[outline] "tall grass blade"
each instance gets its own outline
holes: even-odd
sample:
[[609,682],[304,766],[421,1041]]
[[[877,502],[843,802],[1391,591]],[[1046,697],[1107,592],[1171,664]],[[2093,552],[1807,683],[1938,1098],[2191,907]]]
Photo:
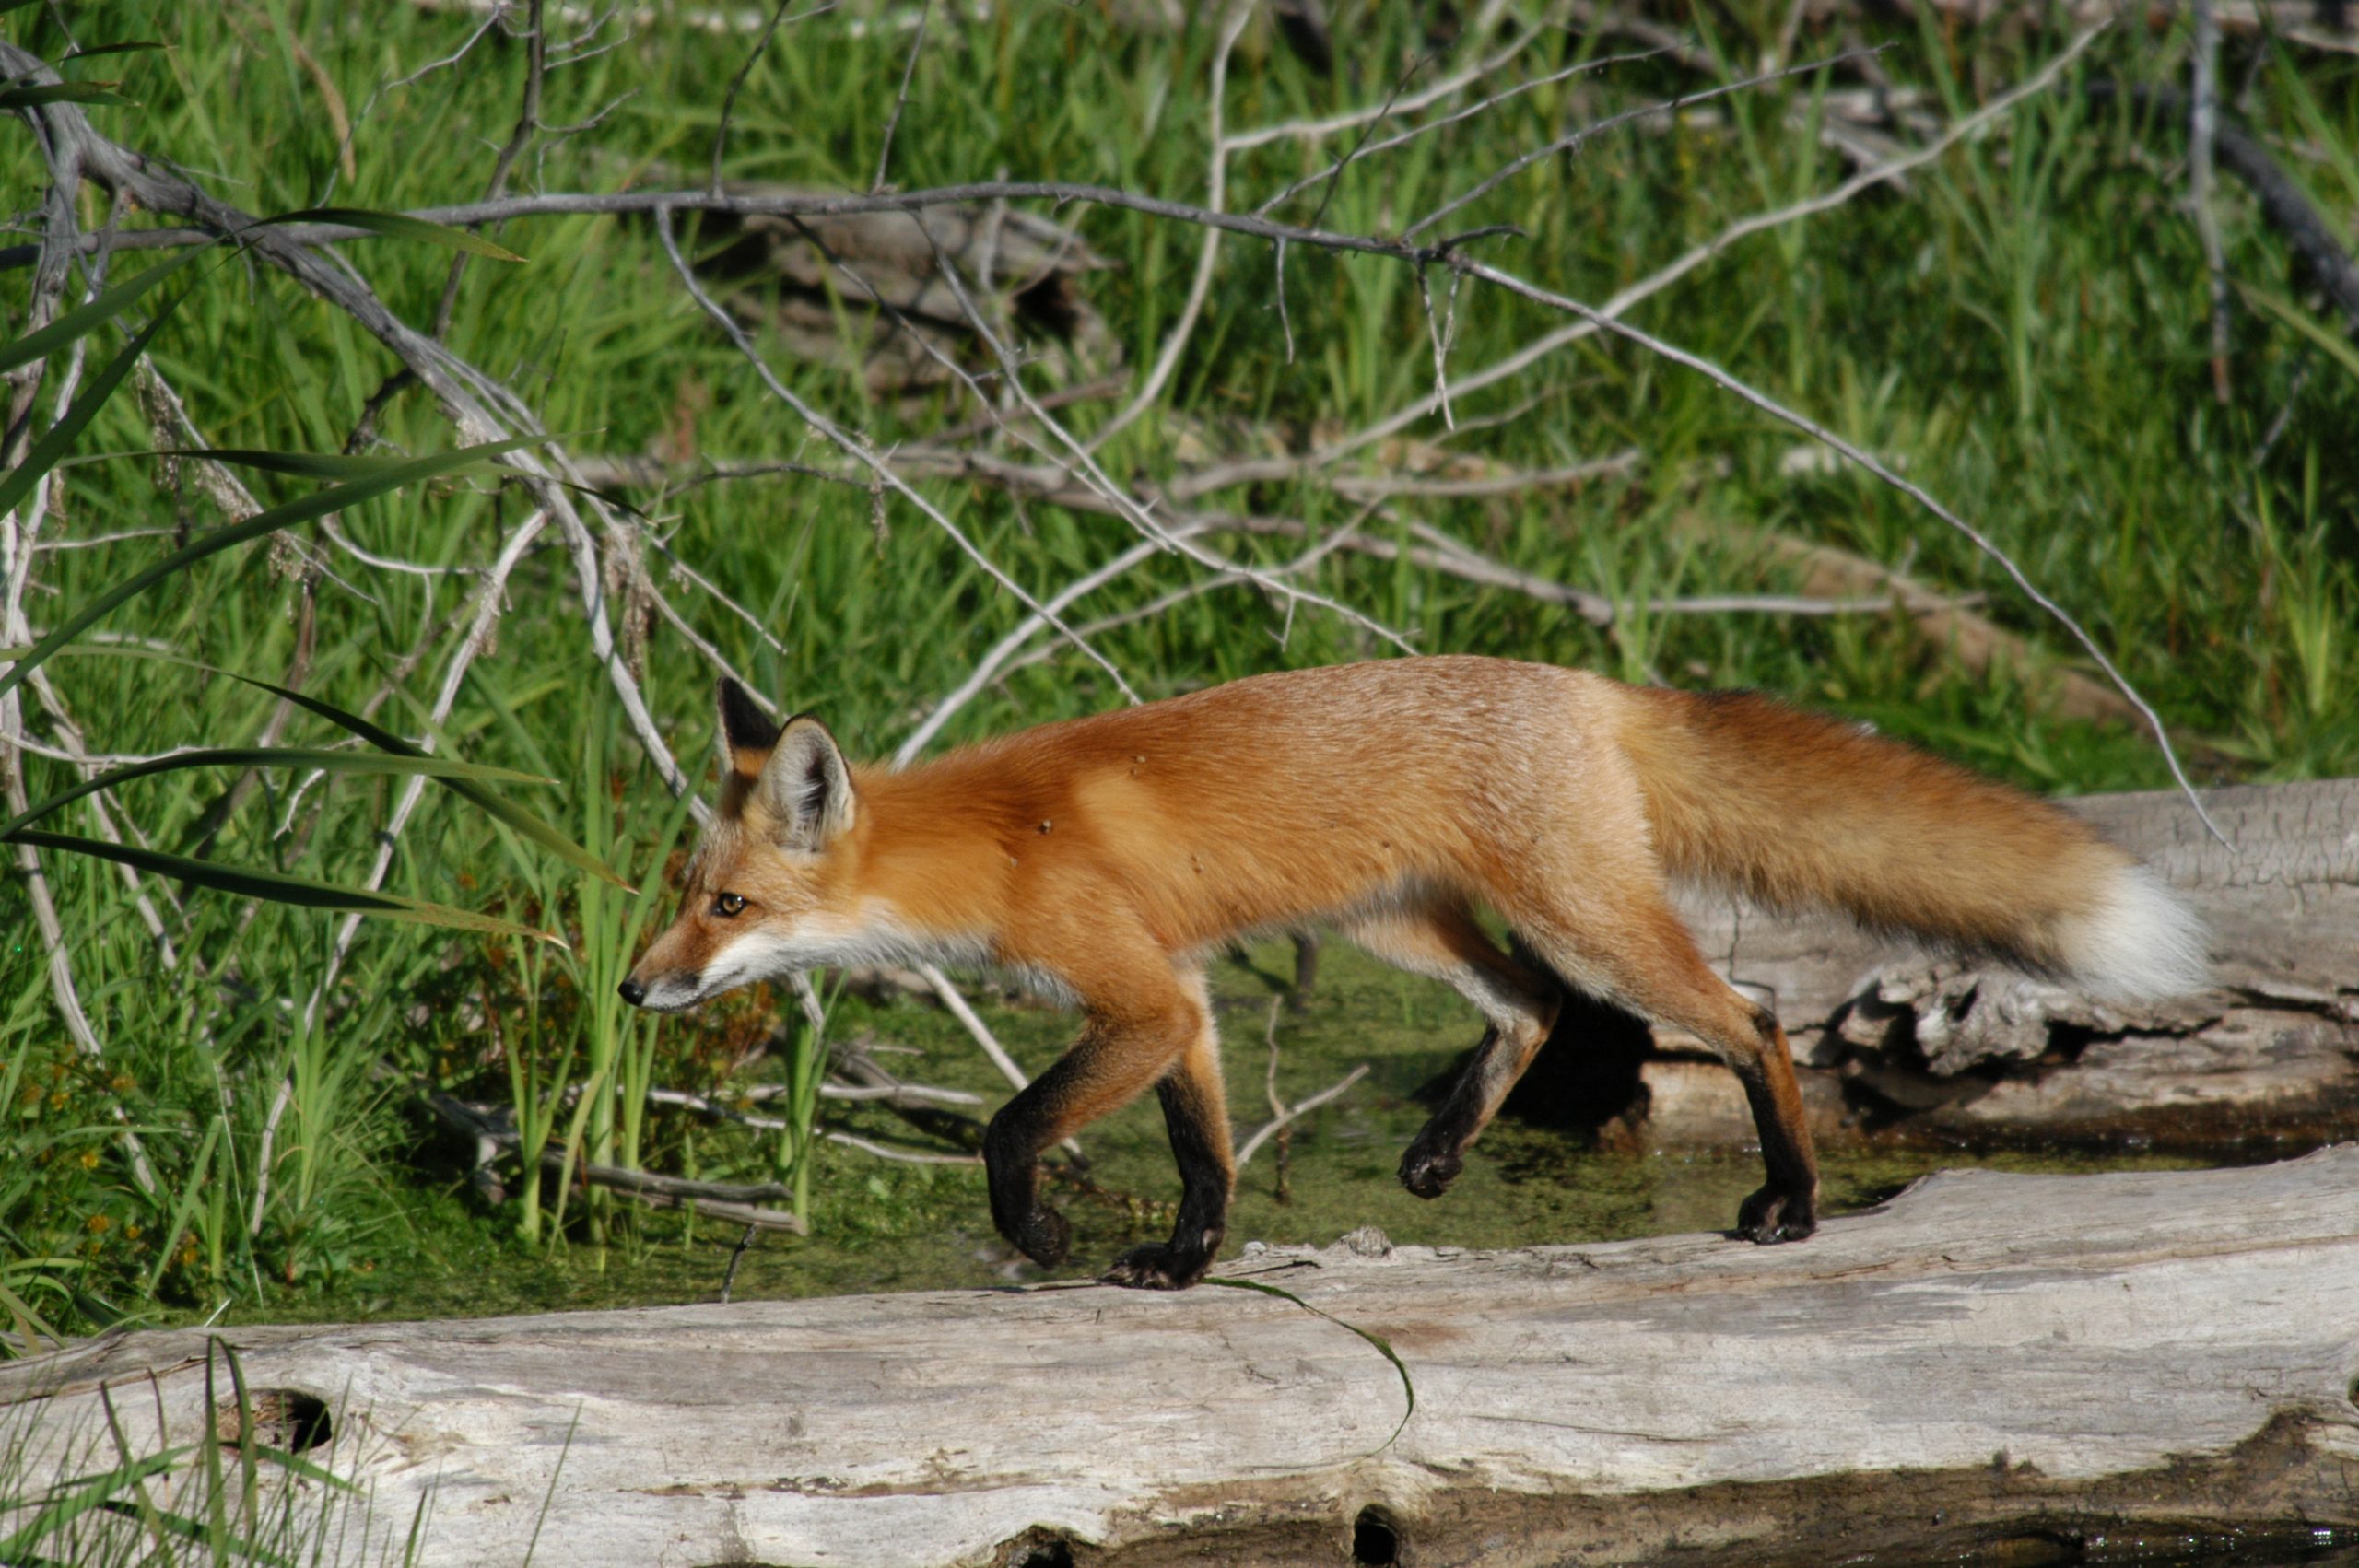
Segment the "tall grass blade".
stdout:
[[[41,639],[0,678],[0,696],[5,696],[54,652],[124,603],[200,560],[242,543],[346,509],[402,486],[476,467],[492,457],[534,444],[545,438],[526,437],[480,444],[398,462],[376,473],[265,510],[243,521],[217,529],[99,595]],[[117,357],[124,372],[164,316],[160,316]],[[15,503],[5,491],[22,468],[0,482],[0,512]],[[45,447],[66,421],[42,439]]]
[[258,1457],[297,1477],[348,1492],[358,1493],[362,1490],[358,1483],[300,1456],[265,1444],[256,1444],[256,1451]]
[[194,1179],[183,1182],[169,1222],[162,1233],[156,1257],[147,1277],[144,1293],[153,1297],[182,1236],[194,1217],[195,1208],[207,1185],[201,1176],[212,1167],[215,1151],[227,1125],[224,1115],[217,1113],[209,1119],[205,1136],[187,1167]]
[[19,110],[60,101],[138,106],[135,101],[108,89],[121,84],[67,81],[0,88],[0,111]]
[[205,448],[198,449],[162,449],[155,452],[124,455],[154,455],[201,460],[304,477],[330,480],[346,480],[376,474],[405,461],[401,457],[380,454],[353,454],[275,451],[246,449]]
[[[158,310],[155,317],[128,342],[76,396],[62,417],[36,441],[18,467],[0,476],[0,515],[17,509],[43,474],[54,467],[146,351],[146,345],[187,296],[184,289]],[[0,677],[0,694],[10,688],[29,667],[20,664],[8,677]]]
[[[215,1561],[236,1562],[250,1560],[277,1568],[295,1568],[294,1560],[282,1552],[275,1551],[248,1536],[225,1534],[217,1540],[207,1522],[164,1510],[155,1510],[148,1517],[161,1532],[194,1542],[216,1547],[235,1556],[216,1556]],[[112,1510],[121,1506],[111,1502],[103,1505]]]
[[52,1489],[31,1521],[0,1541],[0,1562],[13,1562],[29,1555],[37,1543],[89,1512],[103,1508],[122,1491],[170,1467],[197,1445],[182,1444],[88,1476],[76,1478]]
[[87,303],[58,316],[47,326],[0,347],[0,372],[10,370],[44,357],[122,313],[164,279],[205,252],[200,245],[109,287]]
[[62,1336],[19,1294],[4,1281],[0,1281],[0,1309],[6,1312],[22,1349],[0,1337],[0,1357],[40,1354],[44,1340],[62,1343]]
[[[562,860],[613,885],[629,890],[631,883],[598,856],[568,837],[562,831],[524,808],[464,778],[441,779],[445,787]],[[381,746],[409,755],[427,755],[410,742],[348,714],[354,731]],[[420,707],[406,690],[395,694],[415,708]]]
[[[149,659],[233,680],[287,699],[393,755],[413,757],[429,756],[421,747],[362,717],[301,691],[157,649],[127,645],[105,645],[71,649],[77,654]],[[630,885],[619,872],[536,814],[499,796],[464,773],[430,774],[438,782],[567,863],[621,887]],[[0,647],[0,659],[19,658],[29,649]],[[514,778],[535,783],[547,782],[536,775],[519,773]]]
[[322,883],[254,868],[236,867],[123,844],[34,829],[24,829],[1,837],[0,840],[108,860],[202,887],[299,907],[365,913],[459,930],[532,938],[564,945],[560,938],[528,926],[404,895]]
[[2359,351],[2347,337],[2321,324],[2295,304],[2239,281],[2237,287],[2248,300],[2291,327],[2327,354],[2355,379],[2359,379]]
[[478,779],[488,782],[522,783],[550,782],[522,772],[436,756],[334,751],[295,747],[198,748],[110,769],[32,805],[0,826],[0,839],[81,798],[132,779],[187,769],[219,766],[315,768],[330,772],[417,775]]

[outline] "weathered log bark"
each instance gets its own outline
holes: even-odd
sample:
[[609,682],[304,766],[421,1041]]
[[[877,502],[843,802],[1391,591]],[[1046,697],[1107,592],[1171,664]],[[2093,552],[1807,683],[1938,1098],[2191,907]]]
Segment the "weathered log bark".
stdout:
[[[1299,1301],[1209,1285],[1178,1296],[1059,1286],[424,1324],[229,1329],[247,1398],[273,1422],[261,1435],[364,1487],[369,1508],[322,1532],[323,1561],[375,1561],[421,1520],[417,1562],[469,1564],[537,1560],[579,1568],[613,1563],[1337,1562],[1392,1559],[1423,1564],[1638,1562],[1675,1550],[1692,1563],[1937,1560],[2031,1533],[2359,1527],[2359,1146],[2268,1167],[2072,1177],[1944,1173],[1802,1245],[1760,1249],[1707,1235],[1484,1255],[1387,1247],[1368,1232],[1320,1252],[1248,1251],[1236,1271]],[[101,1387],[125,1452],[220,1442],[240,1425],[229,1375],[206,1333],[126,1334],[0,1371],[0,1407],[19,1494],[116,1462]],[[195,1458],[148,1482],[151,1507],[197,1514]],[[296,1515],[352,1505],[311,1481],[297,1487]],[[1384,1338],[1414,1384],[1414,1412],[1392,1363],[1344,1324]],[[134,1509],[78,1527],[140,1529]],[[89,1538],[38,1549],[77,1561]]]
[[[1073,230],[1023,210],[957,206],[936,212],[865,214],[793,220],[759,216],[708,219],[705,234],[738,236],[698,263],[699,269],[732,283],[734,304],[772,325],[793,354],[859,374],[876,395],[912,394],[948,383],[974,350],[973,325],[941,272],[945,257],[955,264],[984,308],[999,318],[1021,318],[1034,329],[1042,351],[1060,360],[1074,379],[1120,364],[1121,345],[1085,295],[1083,275],[1112,264],[1091,252]],[[793,194],[779,188],[748,186],[742,194]]]
[[[1837,919],[1775,917],[1699,895],[1683,907],[1701,942],[1732,981],[1775,1007],[1794,1042],[1821,1133],[1828,1138],[1891,1126],[2197,1144],[2256,1136],[2322,1140],[2359,1133],[2359,778],[2210,790],[2205,801],[2235,848],[2210,839],[2182,798],[2170,791],[2092,797],[2064,803],[2152,863],[2199,908],[2212,930],[2216,989],[2147,1010],[2096,1006],[2037,981],[1891,955],[1891,948]],[[1640,1071],[1646,1092],[1631,1105],[1593,1106],[1596,1119],[1616,1114],[1661,1142],[1740,1141],[1751,1133],[1741,1094],[1682,1039],[1664,1036]]]

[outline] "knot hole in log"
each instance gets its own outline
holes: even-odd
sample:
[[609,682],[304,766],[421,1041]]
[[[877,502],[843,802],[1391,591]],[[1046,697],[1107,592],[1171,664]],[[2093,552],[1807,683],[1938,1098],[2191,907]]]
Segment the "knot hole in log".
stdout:
[[1066,1538],[1033,1531],[1017,1539],[1003,1560],[1006,1568],[1074,1568],[1074,1557],[1071,1542]]
[[1381,1505],[1370,1504],[1360,1511],[1353,1522],[1352,1562],[1377,1568],[1388,1568],[1405,1563],[1404,1539],[1399,1521]]
[[295,1389],[275,1388],[252,1391],[246,1403],[220,1409],[214,1424],[217,1439],[223,1446],[240,1447],[250,1438],[254,1445],[297,1455],[326,1445],[334,1439],[334,1424],[326,1403],[313,1395]]

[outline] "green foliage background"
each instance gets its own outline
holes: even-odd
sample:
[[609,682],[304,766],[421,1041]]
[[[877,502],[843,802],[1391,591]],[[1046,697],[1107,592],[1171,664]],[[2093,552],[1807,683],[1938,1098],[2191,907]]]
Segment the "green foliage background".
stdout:
[[[2090,78],[2177,79],[2184,36],[2118,30],[2056,90],[1890,191],[1744,242],[1634,314],[1889,460],[1988,532],[2085,624],[2216,778],[2308,778],[2354,767],[2359,376],[2266,310],[2238,308],[2229,402],[2212,395],[2204,266],[2181,205],[2182,132],[2082,92]],[[300,1024],[335,928],[321,914],[196,893],[165,914],[177,962],[167,967],[112,866],[44,857],[103,1059],[80,1055],[62,1031],[21,878],[0,888],[0,1286],[60,1332],[130,1316],[415,1310],[584,1298],[563,1282],[612,1265],[617,1295],[688,1290],[660,1256],[683,1232],[596,1206],[531,1246],[414,1106],[435,1087],[494,1099],[560,1078],[593,1037],[624,933],[565,870],[488,818],[432,801],[402,835],[389,888],[584,937],[569,955],[389,922],[367,925],[313,1031]],[[1648,615],[1649,597],[1791,591],[1748,534],[1766,529],[1901,566],[2069,663],[2069,642],[1962,539],[1868,478],[1788,463],[1801,439],[1688,373],[1594,338],[1417,427],[1417,439],[1533,468],[1639,449],[1634,471],[1578,489],[1404,509],[1522,569],[1602,592],[1630,611],[1611,635],[1558,608],[1391,562],[1332,556],[1315,584],[1432,649],[1513,655],[1691,685],[1752,685],[1850,715],[2036,790],[2073,792],[2166,782],[2145,738],[2058,719],[2013,674],[1969,674],[1896,616]],[[402,211],[475,197],[515,123],[526,51],[499,28],[449,66],[479,18],[417,6],[115,3],[13,11],[9,36],[55,60],[66,40],[167,44],[102,62],[132,105],[93,107],[98,124],[256,213],[334,205]],[[885,754],[1023,613],[915,510],[843,486],[778,477],[647,495],[659,583],[699,631],[787,706],[819,709],[851,750]],[[813,461],[827,457],[682,292],[643,222],[552,216],[499,230],[524,264],[469,263],[446,340],[507,382],[578,452]],[[1144,36],[1097,6],[1015,6],[935,16],[891,155],[897,185],[1055,177],[1196,201],[1204,192],[1211,29]],[[1109,470],[1163,476],[1205,458],[1289,451],[1367,426],[1431,388],[1432,364],[1414,275],[1394,262],[1289,251],[1286,356],[1267,248],[1233,240],[1165,404],[1105,449]],[[1721,99],[1716,115],[1617,131],[1514,179],[1456,220],[1522,228],[1485,253],[1545,285],[1601,299],[1744,215],[1831,187],[1848,171],[1818,140],[1807,86]],[[454,754],[559,780],[533,804],[639,882],[679,842],[678,818],[589,652],[570,560],[550,534],[528,559],[440,739]],[[397,571],[317,542],[315,693],[415,734],[454,645],[470,581],[525,499],[481,474],[393,493],[345,513],[343,532]],[[260,266],[210,268],[150,351],[209,440],[223,447],[337,452],[396,364],[345,314]],[[546,82],[546,135],[518,164],[518,189],[570,192],[700,181],[744,38],[658,24],[595,36]],[[789,25],[746,77],[727,145],[731,180],[866,189],[908,41],[851,8]],[[1659,59],[1548,87],[1348,170],[1322,212],[1327,228],[1386,234],[1562,128],[1698,80]],[[812,1258],[858,1256],[770,1287],[960,1277],[985,1226],[971,1174],[880,1165],[839,1150],[814,1156]],[[37,572],[40,626],[222,520],[181,467],[119,455],[67,471]],[[1144,695],[1385,650],[1360,629],[1229,587],[1096,639]],[[110,618],[104,634],[268,680],[294,660],[301,568],[283,544],[228,551]],[[248,743],[275,699],[183,665],[123,656],[95,637],[48,672],[97,753]],[[1223,106],[1232,129],[1378,101],[1417,60],[1426,80],[1482,47],[1435,41],[1406,0],[1351,9],[1334,79],[1250,35]],[[2359,100],[2350,63],[2246,43],[2231,53],[2253,118],[2346,236],[2359,203]],[[280,774],[221,819],[208,855],[341,883],[365,875],[399,780],[346,777],[294,793]],[[1132,213],[1071,205],[1061,212],[1113,266],[1085,283],[1133,372],[1153,361],[1186,293],[1200,231]],[[922,486],[996,561],[1044,597],[1132,542],[1124,525],[954,481]],[[1927,18],[1881,31],[1880,68],[1945,114],[1962,113],[2054,54],[2061,36]],[[769,1015],[759,997],[627,1043],[659,1082],[732,1093]],[[881,449],[975,416],[958,393],[891,401],[764,341],[780,375]],[[1068,655],[1013,673],[959,716],[946,742],[1119,701],[1088,662]],[[661,623],[646,644],[646,687],[672,747],[693,764],[710,744],[710,669]],[[769,1141],[687,1118],[652,1120],[649,1164],[731,1180],[780,1174]],[[131,784],[113,807],[164,848],[204,840],[229,775]],[[373,238],[340,249],[405,320],[433,320],[450,252]],[[1471,285],[1458,295],[1453,367],[1489,364],[1563,320]],[[2232,186],[2219,200],[2233,275],[2273,298],[2297,298],[2283,243]],[[971,1068],[939,1019],[845,1002],[838,1023],[934,1047],[912,1076],[966,1082]],[[1436,1006],[1391,981],[1364,996],[1346,978],[1332,1059]],[[1789,7],[1744,3],[1693,19],[1703,44],[1731,63],[1758,61]],[[1232,163],[1232,205],[1249,205],[1334,155],[1283,140]],[[379,448],[421,454],[458,444],[428,396],[410,390],[385,405]],[[1332,528],[1358,510],[1310,482],[1260,486],[1234,504]],[[137,397],[117,397],[78,447],[83,457],[156,446]],[[1197,574],[1165,558],[1086,602],[1090,616],[1144,604]],[[47,176],[22,123],[0,130],[0,181],[30,208]],[[1037,1069],[1062,1027],[1052,1016],[993,1012]],[[1461,1042],[1441,1024],[1388,1089],[1401,1100]],[[750,607],[768,637],[665,570],[668,555]],[[1533,74],[1610,45],[1554,32],[1530,54]],[[288,1083],[258,1230],[250,1226],[265,1122]],[[348,180],[314,64],[355,115]],[[76,776],[39,752],[24,759],[35,799]],[[156,1162],[152,1194],[126,1168],[126,1125]],[[0,312],[21,321],[28,272],[0,273]],[[89,340],[100,357],[144,316]],[[266,503],[304,486],[261,476]],[[1842,47],[1805,29],[1802,56]]]

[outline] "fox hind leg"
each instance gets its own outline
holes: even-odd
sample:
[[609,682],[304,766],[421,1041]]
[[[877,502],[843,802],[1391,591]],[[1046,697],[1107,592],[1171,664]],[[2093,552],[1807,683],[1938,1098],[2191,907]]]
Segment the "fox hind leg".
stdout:
[[1513,910],[1509,918],[1534,952],[1570,981],[1650,1017],[1686,1030],[1707,1042],[1740,1079],[1755,1123],[1768,1179],[1741,1205],[1737,1234],[1760,1244],[1804,1239],[1815,1230],[1816,1161],[1786,1039],[1773,1013],[1741,996],[1711,968],[1683,922],[1656,891],[1639,898],[1625,892],[1610,920],[1579,919],[1547,909]]
[[1443,905],[1354,922],[1344,930],[1349,940],[1394,967],[1444,980],[1484,1013],[1489,1026],[1473,1057],[1441,1106],[1407,1149],[1398,1170],[1406,1189],[1425,1199],[1439,1198],[1462,1169],[1464,1152],[1492,1117],[1554,1026],[1560,1003],[1560,991],[1551,977],[1534,973],[1499,950],[1463,906]]

